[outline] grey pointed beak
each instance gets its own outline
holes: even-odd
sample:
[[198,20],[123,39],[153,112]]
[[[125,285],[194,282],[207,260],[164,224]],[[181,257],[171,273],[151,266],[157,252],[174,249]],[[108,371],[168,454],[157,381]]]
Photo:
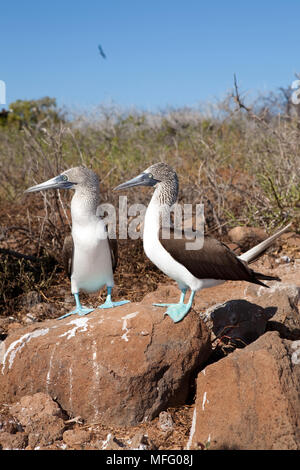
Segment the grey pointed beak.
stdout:
[[155,186],[159,181],[155,179],[147,173],[142,173],[136,177],[125,182],[117,186],[114,190],[119,190],[126,189],[131,187],[140,186]]
[[51,189],[71,189],[76,183],[71,182],[65,179],[63,175],[59,175],[47,181],[37,185],[31,187],[26,190],[25,193],[41,191]]

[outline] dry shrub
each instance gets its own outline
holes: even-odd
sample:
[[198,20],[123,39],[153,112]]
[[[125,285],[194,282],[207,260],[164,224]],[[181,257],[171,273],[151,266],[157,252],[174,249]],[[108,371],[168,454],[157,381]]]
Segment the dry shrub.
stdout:
[[[274,115],[264,112],[254,113],[250,107],[243,107],[239,96],[233,93],[209,112],[188,109],[170,110],[155,114],[143,112],[102,108],[90,116],[76,116],[70,121],[55,122],[50,120],[35,126],[25,126],[20,129],[13,127],[0,127],[0,227],[5,235],[0,238],[0,248],[34,256],[39,261],[17,260],[2,253],[0,293],[3,305],[18,292],[25,292],[35,284],[45,290],[52,282],[60,261],[59,254],[66,234],[70,232],[70,217],[69,206],[71,192],[50,191],[33,195],[23,195],[27,187],[53,177],[72,166],[85,165],[94,169],[100,177],[102,199],[117,206],[119,193],[112,193],[111,188],[123,181],[132,177],[154,162],[164,161],[172,165],[178,173],[180,182],[179,202],[205,203],[206,228],[215,235],[223,236],[231,226],[242,224],[262,226],[271,232],[291,219],[295,221],[294,228],[299,231],[299,208],[300,204],[299,167],[300,144],[298,115]],[[144,202],[150,199],[149,191],[128,191],[128,203]],[[154,290],[160,278],[155,268],[151,271],[150,263],[147,267],[150,276],[147,282]],[[127,265],[122,264],[122,273],[131,272]],[[38,265],[40,272],[38,278],[33,274]],[[123,295],[127,292],[119,277]],[[129,245],[123,244],[122,250],[127,253]],[[57,265],[50,263],[56,257]],[[7,291],[8,282],[13,287]]]

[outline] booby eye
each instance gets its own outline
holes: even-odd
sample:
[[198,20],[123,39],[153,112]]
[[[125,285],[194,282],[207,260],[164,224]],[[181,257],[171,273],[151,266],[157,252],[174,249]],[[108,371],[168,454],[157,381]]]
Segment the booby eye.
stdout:
[[148,176],[150,179],[154,177],[153,176],[151,173],[148,173]]
[[68,179],[67,175],[62,175],[62,179],[65,181],[68,181]]

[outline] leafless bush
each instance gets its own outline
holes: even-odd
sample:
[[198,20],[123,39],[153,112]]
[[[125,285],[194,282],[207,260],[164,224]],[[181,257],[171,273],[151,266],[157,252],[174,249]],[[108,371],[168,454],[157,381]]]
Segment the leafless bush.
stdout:
[[[169,109],[159,113],[154,113],[100,107],[87,116],[73,116],[73,121],[10,132],[0,132],[0,178],[2,199],[12,201],[20,199],[26,187],[53,177],[68,167],[79,165],[91,166],[100,175],[103,198],[115,201],[115,194],[107,193],[106,189],[135,174],[150,164],[160,160],[168,162],[177,169],[181,184],[180,198],[186,202],[201,202],[205,204],[210,229],[222,233],[232,224],[253,224],[272,229],[297,215],[299,204],[299,122],[297,117],[287,119],[283,113],[270,119],[262,113],[256,113],[256,106],[245,105],[235,82],[235,88],[223,101],[204,112],[199,109]],[[37,243],[37,251],[45,244],[49,249],[61,246],[64,233],[70,229],[70,219],[68,209],[70,195],[66,192],[48,192],[43,194],[43,215],[38,215],[29,211],[29,218],[38,218],[39,233]],[[131,202],[138,202],[144,197],[143,193],[129,192]]]

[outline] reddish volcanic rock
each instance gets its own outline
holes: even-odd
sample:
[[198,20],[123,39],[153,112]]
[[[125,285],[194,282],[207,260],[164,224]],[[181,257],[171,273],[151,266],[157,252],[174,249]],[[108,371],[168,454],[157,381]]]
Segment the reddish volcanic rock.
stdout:
[[80,450],[84,444],[90,442],[91,438],[91,432],[87,430],[81,429],[76,429],[72,430],[68,430],[63,433],[63,439],[64,443],[73,448],[76,449]]
[[190,377],[193,371],[206,361],[211,352],[210,334],[196,313],[191,311],[182,322],[175,324],[168,316],[164,316],[161,308],[144,304],[133,303],[105,311],[99,309],[85,317],[71,316],[63,320],[49,320],[14,331],[0,345],[0,402],[13,402],[26,395],[32,395],[37,392],[44,392],[55,398],[62,408],[71,416],[80,416],[88,422],[100,422],[119,425],[134,425],[146,419],[151,419],[168,407],[183,404],[188,394]]
[[300,298],[300,288],[299,286],[280,283],[274,283],[269,290],[261,286],[249,285],[245,292],[247,298],[264,308],[274,309],[274,313],[267,324],[267,330],[274,330],[279,331],[281,337],[293,340],[300,339],[300,315],[298,305]]
[[238,226],[228,231],[228,236],[232,242],[236,244],[244,251],[245,251],[253,247],[257,244],[264,240],[269,236],[267,234],[263,229],[255,227]]
[[236,351],[214,364],[208,366],[198,375],[197,384],[197,395],[188,448],[199,448],[209,445],[209,449],[242,449],[263,450],[300,449],[299,423],[300,419],[300,353],[299,341],[282,340],[276,332],[268,332],[246,348]]
[[63,413],[57,404],[52,400],[50,396],[44,393],[37,393],[31,396],[23,396],[20,401],[10,406],[10,412],[15,419],[23,426],[25,432],[28,436],[28,444],[32,450],[37,446],[45,446],[50,445],[55,441],[61,439],[65,426],[63,419]]

